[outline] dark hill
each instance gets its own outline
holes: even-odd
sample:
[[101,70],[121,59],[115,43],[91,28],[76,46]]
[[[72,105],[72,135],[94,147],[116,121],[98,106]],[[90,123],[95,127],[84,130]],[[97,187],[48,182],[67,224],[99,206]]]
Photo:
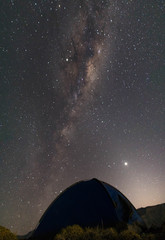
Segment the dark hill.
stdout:
[[153,206],[149,206],[144,208],[137,209],[137,211],[142,218],[146,224],[149,229],[152,226],[156,227],[160,227],[164,222],[165,224],[165,203],[162,204],[157,205]]

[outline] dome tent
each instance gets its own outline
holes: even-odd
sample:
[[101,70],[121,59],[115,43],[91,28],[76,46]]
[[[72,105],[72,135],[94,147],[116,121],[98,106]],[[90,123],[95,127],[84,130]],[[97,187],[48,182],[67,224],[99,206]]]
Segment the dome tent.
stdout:
[[53,239],[53,236],[61,229],[69,225],[79,224],[80,226],[84,227],[88,226],[92,227],[97,226],[102,226],[106,227],[113,226],[121,222],[130,223],[137,222],[142,223],[142,221],[136,210],[126,197],[115,188],[108,184],[95,179],[87,181],[82,181],[75,184],[68,188],[55,199],[45,212],[39,222],[36,228],[32,233],[30,239]]

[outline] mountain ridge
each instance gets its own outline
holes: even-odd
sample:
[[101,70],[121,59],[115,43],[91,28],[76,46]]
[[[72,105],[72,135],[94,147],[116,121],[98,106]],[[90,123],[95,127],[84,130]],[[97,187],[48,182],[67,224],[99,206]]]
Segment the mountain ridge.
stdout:
[[141,217],[144,221],[146,225],[148,228],[155,227],[161,227],[164,222],[165,224],[165,203],[164,203],[156,205],[144,207],[137,209],[137,211]]

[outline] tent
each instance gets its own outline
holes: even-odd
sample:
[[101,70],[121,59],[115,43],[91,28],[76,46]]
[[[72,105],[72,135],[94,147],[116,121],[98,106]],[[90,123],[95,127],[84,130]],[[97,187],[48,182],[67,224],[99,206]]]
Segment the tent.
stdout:
[[92,227],[97,226],[105,227],[114,226],[119,223],[124,222],[130,224],[137,222],[142,223],[142,221],[136,210],[126,197],[120,192],[117,189],[106,183],[95,179],[85,181],[81,181],[75,184],[68,188],[57,197],[48,208],[43,215],[39,222],[37,227],[32,233],[30,239],[53,239],[53,236],[61,229],[69,225],[79,224],[80,226],[84,227],[88,226]]

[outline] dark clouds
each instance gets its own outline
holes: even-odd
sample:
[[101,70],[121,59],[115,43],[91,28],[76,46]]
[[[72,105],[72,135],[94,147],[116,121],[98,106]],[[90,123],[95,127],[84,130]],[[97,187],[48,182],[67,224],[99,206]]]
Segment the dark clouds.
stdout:
[[[25,232],[33,228],[44,211],[52,200],[66,187],[76,181],[87,178],[96,177],[108,182],[117,187],[138,207],[162,202],[165,198],[163,189],[164,177],[164,97],[165,87],[163,79],[164,72],[163,63],[163,52],[164,36],[162,20],[163,1],[84,1],[54,1],[3,2],[1,9],[1,66],[1,85],[0,102],[1,106],[0,131],[1,157],[0,180],[1,184],[0,189],[0,224],[20,232]],[[128,162],[128,167],[124,166],[124,162]]]

